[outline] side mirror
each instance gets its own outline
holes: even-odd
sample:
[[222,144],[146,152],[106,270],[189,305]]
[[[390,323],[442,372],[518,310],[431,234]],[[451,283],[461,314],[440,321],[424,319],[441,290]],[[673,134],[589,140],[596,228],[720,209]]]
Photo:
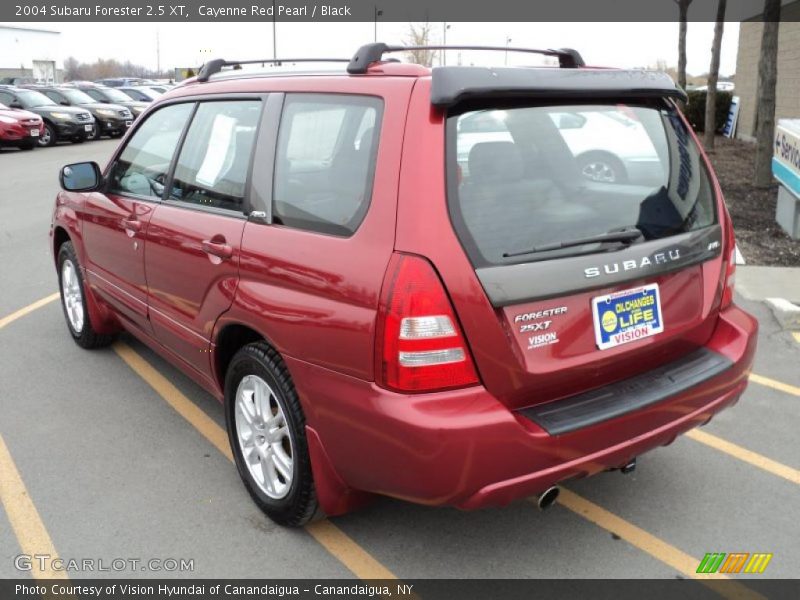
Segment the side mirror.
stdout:
[[59,181],[63,190],[74,192],[84,192],[93,191],[99,188],[102,182],[102,174],[97,162],[84,162],[64,166],[61,170],[59,177]]
[[64,99],[65,100],[61,100],[60,103],[61,105],[68,106],[70,105],[70,102],[68,100]]

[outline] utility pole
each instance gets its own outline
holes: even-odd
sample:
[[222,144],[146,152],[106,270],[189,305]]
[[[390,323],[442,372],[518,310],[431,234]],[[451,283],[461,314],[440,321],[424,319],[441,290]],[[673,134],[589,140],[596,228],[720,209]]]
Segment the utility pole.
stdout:
[[160,32],[157,27],[156,34],[156,43],[157,65],[157,71],[159,77],[161,74],[160,47]]
[[382,16],[383,14],[383,10],[379,9],[376,4],[375,6],[374,4],[374,42],[377,42],[377,27],[378,17]]
[[[443,21],[443,45],[446,46],[447,44],[447,30],[450,29],[450,25]],[[442,50],[442,66],[446,66],[446,50]]]
[[277,51],[276,28],[276,20],[275,5],[275,1],[273,0],[272,5],[273,11],[272,15],[273,51],[273,60],[277,60]]

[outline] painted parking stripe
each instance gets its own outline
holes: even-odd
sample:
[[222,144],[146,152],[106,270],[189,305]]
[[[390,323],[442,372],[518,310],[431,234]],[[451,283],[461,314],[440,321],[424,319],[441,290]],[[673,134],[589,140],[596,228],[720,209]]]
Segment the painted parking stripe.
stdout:
[[[173,408],[208,440],[213,445],[233,463],[233,458],[228,441],[227,433],[192,402],[147,361],[126,344],[122,342],[116,342],[113,346],[114,350],[130,368],[146,382]],[[395,575],[328,519],[306,525],[305,530],[359,579],[398,579]]]
[[672,568],[688,578],[697,579],[725,598],[740,600],[765,600],[764,596],[737,582],[727,581],[713,581],[729,579],[724,575],[719,573],[709,574],[696,573],[700,560],[690,555],[594,503],[571,491],[561,488],[557,503],[609,532],[618,536],[633,546]]
[[729,455],[758,468],[796,484],[800,486],[800,471],[771,459],[701,430],[695,429],[684,434],[689,438]]
[[749,380],[760,385],[772,388],[777,390],[783,392],[797,396],[800,396],[800,387],[785,383],[763,376],[751,373],[749,377]]
[[68,579],[66,572],[60,571],[56,572],[51,569],[52,560],[58,558],[57,552],[42,520],[31,498],[1,434],[0,437],[0,500],[23,554],[30,555],[49,555],[50,560],[43,570],[39,561],[32,561],[30,575],[36,579]]
[[54,293],[14,312],[7,316],[0,319],[0,329],[1,329],[20,318],[23,317],[36,310],[51,303],[60,297],[60,293]]

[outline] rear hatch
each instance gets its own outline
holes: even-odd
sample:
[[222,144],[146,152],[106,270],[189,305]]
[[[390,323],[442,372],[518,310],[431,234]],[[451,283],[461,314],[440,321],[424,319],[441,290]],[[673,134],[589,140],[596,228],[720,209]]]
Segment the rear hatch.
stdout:
[[[672,103],[661,98],[537,99],[472,99],[449,109],[446,123],[447,191],[450,219],[494,314],[478,323],[457,305],[482,381],[489,391],[512,407],[529,406],[569,396],[642,373],[676,359],[702,346],[711,336],[718,315],[722,248],[721,209],[711,176],[692,135]],[[498,350],[502,338],[510,351]]]

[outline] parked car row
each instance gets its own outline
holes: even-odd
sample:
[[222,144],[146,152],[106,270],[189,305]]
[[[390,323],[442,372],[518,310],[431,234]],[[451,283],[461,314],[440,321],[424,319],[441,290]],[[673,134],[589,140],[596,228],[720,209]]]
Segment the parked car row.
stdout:
[[123,88],[113,88],[89,82],[74,82],[70,84],[56,85],[29,84],[18,86],[0,84],[0,115],[0,146],[14,146],[27,149],[50,146],[60,141],[70,141],[80,143],[88,139],[95,140],[105,136],[114,138],[122,136],[134,121],[160,93],[143,87],[144,93],[126,94]]

